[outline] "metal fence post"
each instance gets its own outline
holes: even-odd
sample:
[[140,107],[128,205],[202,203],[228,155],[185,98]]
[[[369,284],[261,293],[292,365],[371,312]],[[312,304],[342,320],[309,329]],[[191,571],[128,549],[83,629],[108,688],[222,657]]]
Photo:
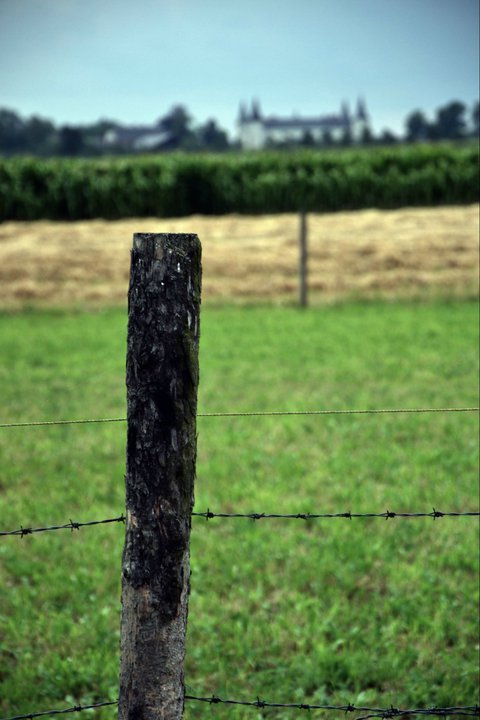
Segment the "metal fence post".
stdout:
[[307,263],[308,259],[307,244],[307,222],[305,210],[300,212],[299,223],[299,303],[302,308],[307,307],[308,301],[308,290]]
[[131,261],[126,377],[127,395],[126,533],[122,567],[122,604],[119,720],[177,720],[183,716],[184,694],[184,659],[189,587],[189,544],[196,458],[196,410],[199,373],[198,358],[201,275],[201,245],[195,234],[134,234]]

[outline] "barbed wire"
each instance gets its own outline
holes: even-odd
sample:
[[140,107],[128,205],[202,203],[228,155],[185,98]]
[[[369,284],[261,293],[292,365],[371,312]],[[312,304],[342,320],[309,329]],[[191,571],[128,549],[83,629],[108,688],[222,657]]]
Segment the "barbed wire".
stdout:
[[39,717],[72,713],[101,708],[104,707],[118,705],[118,701],[104,701],[89,705],[77,705],[63,709],[56,709],[17,715],[7,718],[3,718],[0,720],[32,720]]
[[69,529],[73,532],[74,530],[78,530],[83,527],[95,526],[97,525],[113,523],[125,522],[126,519],[124,515],[118,517],[92,521],[82,522],[75,522],[71,520],[67,523],[60,525],[55,525],[40,527],[24,527],[22,526],[18,529],[7,531],[1,531],[0,536],[7,536],[16,535],[22,537],[36,533]]
[[[480,407],[447,407],[445,408],[394,408],[372,409],[339,409],[284,411],[280,410],[270,411],[220,412],[198,413],[197,418],[241,417],[278,416],[337,415],[395,414],[404,413],[448,413],[471,412],[480,412]],[[115,418],[72,419],[62,420],[0,423],[0,429],[11,428],[31,427],[97,423],[109,423],[126,422],[127,417]]]
[[445,512],[434,509],[430,512],[418,512],[414,513],[402,512],[394,512],[389,510],[379,513],[354,513],[350,512],[332,513],[296,513],[288,514],[266,513],[216,513],[209,510],[205,512],[193,512],[192,516],[202,517],[208,520],[214,518],[233,518],[250,519],[256,521],[264,519],[296,519],[303,520],[345,518],[351,520],[355,518],[383,518],[387,520],[397,518],[431,518],[436,519],[446,517],[475,517],[480,516],[480,512],[475,511],[457,512]]
[[[446,717],[457,716],[479,717],[480,709],[478,705],[470,706],[436,707],[409,709],[401,709],[393,707],[387,708],[379,708],[359,706],[352,704],[338,706],[301,703],[283,703],[269,702],[258,698],[254,701],[245,701],[230,699],[224,699],[214,695],[207,697],[201,697],[189,695],[185,695],[185,700],[207,703],[211,705],[221,704],[254,707],[258,709],[269,708],[283,708],[287,709],[336,711],[346,713],[368,713],[355,720],[368,720],[372,718],[380,718],[387,720],[391,718],[415,715]],[[118,700],[100,702],[90,705],[77,705],[67,708],[28,713],[0,719],[3,720],[31,720],[43,716],[73,713],[110,706],[118,705]]]
[[385,719],[410,715],[439,716],[450,716],[459,715],[475,717],[480,716],[480,709],[478,705],[468,706],[418,708],[414,709],[399,709],[392,706],[388,708],[380,708],[357,706],[350,704],[341,706],[299,703],[278,703],[265,701],[257,697],[256,701],[244,701],[228,699],[223,699],[214,695],[210,697],[201,697],[186,695],[184,700],[189,700],[207,703],[213,705],[220,704],[246,706],[255,707],[259,709],[266,708],[284,708],[304,710],[314,710],[337,711],[345,713],[369,713],[355,720],[369,720],[369,718],[381,718]]
[[[350,520],[361,518],[382,518],[386,520],[398,518],[428,518],[437,519],[447,517],[480,517],[480,511],[442,511],[434,509],[430,512],[396,512],[388,510],[378,513],[369,512],[365,513],[353,513],[349,511],[336,513],[289,513],[285,514],[277,513],[254,512],[248,513],[216,513],[208,509],[204,512],[191,512],[192,517],[199,517],[208,520],[216,518],[225,519],[249,519],[256,521],[267,519],[290,519],[308,521],[308,520],[341,518]],[[72,520],[65,524],[36,527],[22,527],[8,531],[0,531],[0,536],[19,536],[20,538],[37,533],[62,530],[78,530],[85,527],[114,523],[125,523],[126,518],[123,514],[118,517],[84,522],[76,522]]]

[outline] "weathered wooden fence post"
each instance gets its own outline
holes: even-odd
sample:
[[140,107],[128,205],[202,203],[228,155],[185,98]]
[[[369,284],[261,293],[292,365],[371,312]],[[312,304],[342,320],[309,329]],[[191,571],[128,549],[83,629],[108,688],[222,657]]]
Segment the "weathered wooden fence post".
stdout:
[[199,373],[198,358],[201,275],[201,245],[195,234],[134,234],[131,262],[127,355],[127,404],[126,533],[122,569],[122,603],[119,720],[177,720],[183,716],[184,694],[184,659],[189,587],[189,544],[196,458],[196,410]]
[[299,221],[299,299],[300,307],[305,308],[308,303],[308,278],[307,274],[308,270],[307,265],[308,258],[307,247],[307,225],[306,212],[301,210]]

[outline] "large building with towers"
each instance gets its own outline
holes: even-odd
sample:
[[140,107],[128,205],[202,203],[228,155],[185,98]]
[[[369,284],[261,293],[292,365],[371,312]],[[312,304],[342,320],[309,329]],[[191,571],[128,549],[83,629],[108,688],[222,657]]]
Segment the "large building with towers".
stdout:
[[249,109],[245,104],[241,104],[238,119],[238,128],[239,140],[242,148],[249,150],[261,149],[277,145],[292,144],[328,144],[328,142],[339,142],[348,138],[354,143],[360,142],[369,128],[369,121],[365,102],[359,98],[354,112],[351,112],[347,103],[342,103],[339,113],[309,118],[294,115],[290,117],[264,116],[257,101],[252,102]]

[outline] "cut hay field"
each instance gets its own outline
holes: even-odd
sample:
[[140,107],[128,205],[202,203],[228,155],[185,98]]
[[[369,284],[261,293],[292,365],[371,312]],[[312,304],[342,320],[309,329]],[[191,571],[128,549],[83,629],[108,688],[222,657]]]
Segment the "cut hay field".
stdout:
[[[203,300],[254,302],[264,300],[290,304],[297,296],[298,217],[292,214],[256,217],[232,215],[216,217],[195,216],[178,219],[132,219],[116,221],[95,220],[72,222],[7,222],[0,225],[0,307],[34,305],[97,304],[125,304],[129,267],[129,253],[133,232],[196,232],[202,241],[204,271]],[[478,292],[479,247],[479,205],[471,206],[390,210],[371,210],[309,215],[309,285],[313,300],[344,298],[452,296],[470,297]]]

